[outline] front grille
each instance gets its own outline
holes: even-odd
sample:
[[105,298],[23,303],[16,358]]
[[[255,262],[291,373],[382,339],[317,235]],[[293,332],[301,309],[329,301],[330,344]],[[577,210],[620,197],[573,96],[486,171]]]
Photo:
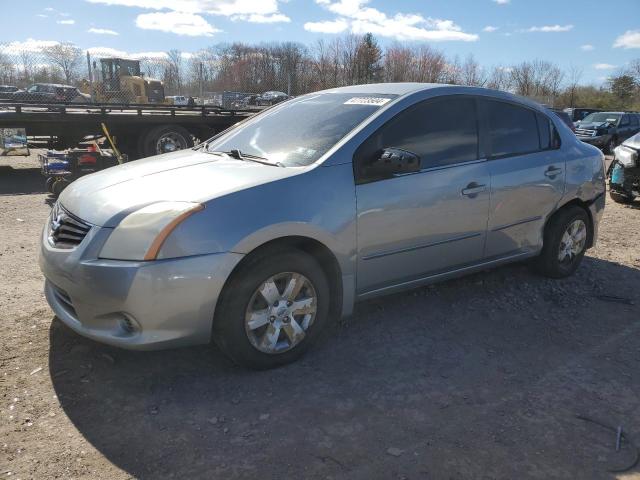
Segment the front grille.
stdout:
[[53,246],[64,249],[71,249],[80,244],[90,230],[91,226],[69,213],[57,202],[53,208],[50,219],[49,228],[49,239]]
[[586,136],[590,137],[593,136],[593,130],[583,129],[577,128],[575,131],[576,135],[582,136]]

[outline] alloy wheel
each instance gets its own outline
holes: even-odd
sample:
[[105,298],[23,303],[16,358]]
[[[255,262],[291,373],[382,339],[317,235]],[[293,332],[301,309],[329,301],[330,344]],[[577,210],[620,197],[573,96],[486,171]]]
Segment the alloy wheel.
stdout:
[[245,329],[247,336],[254,348],[264,353],[271,354],[278,354],[293,349],[303,341],[309,328],[315,319],[317,308],[317,296],[315,288],[308,278],[301,274],[293,272],[283,272],[269,278],[260,284],[254,292],[249,301],[245,315]]
[[558,260],[562,263],[566,263],[570,262],[578,256],[585,248],[587,237],[587,228],[585,222],[581,219],[576,219],[568,225],[561,239],[558,256]]

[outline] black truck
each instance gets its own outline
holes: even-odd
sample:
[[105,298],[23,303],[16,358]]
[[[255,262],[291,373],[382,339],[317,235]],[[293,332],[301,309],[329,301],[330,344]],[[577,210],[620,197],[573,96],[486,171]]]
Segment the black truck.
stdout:
[[634,135],[640,131],[640,114],[627,112],[596,112],[588,115],[582,120],[576,123],[575,135],[584,142],[600,147],[607,153],[613,153],[614,148],[628,138]]
[[185,106],[161,104],[132,104],[124,105],[88,103],[84,104],[59,103],[61,104],[14,103],[5,100],[0,106],[0,128],[25,128],[30,146],[60,149],[76,147],[83,141],[97,139],[104,136],[102,125],[104,124],[121,152],[127,154],[130,160],[192,147],[195,141],[204,140],[255,114],[256,109],[234,110],[213,106]]

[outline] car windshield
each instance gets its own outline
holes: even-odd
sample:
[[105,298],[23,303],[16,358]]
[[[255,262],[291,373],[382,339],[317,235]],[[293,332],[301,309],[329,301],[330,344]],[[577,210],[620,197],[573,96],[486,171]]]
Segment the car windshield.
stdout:
[[583,120],[584,123],[601,123],[608,122],[613,124],[617,124],[621,117],[621,114],[603,113],[593,113],[586,116]]
[[324,93],[306,95],[283,103],[258,115],[255,119],[237,127],[206,145],[209,152],[214,152],[238,150],[244,154],[262,157],[274,163],[279,163],[285,166],[306,166],[316,161],[359,124],[396,96],[387,94],[363,94]]

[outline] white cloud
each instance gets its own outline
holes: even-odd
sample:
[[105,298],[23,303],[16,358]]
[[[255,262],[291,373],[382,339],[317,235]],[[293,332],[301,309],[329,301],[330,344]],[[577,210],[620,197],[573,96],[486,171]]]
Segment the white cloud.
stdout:
[[100,28],[94,28],[92,27],[87,30],[88,33],[100,34],[107,35],[111,35],[115,36],[119,35],[119,33],[113,30]]
[[484,32],[494,32],[498,30],[499,28],[499,27],[488,25],[489,26],[485,26],[483,29]]
[[342,32],[348,28],[349,24],[344,20],[338,19],[333,21],[307,22],[304,25],[304,29],[311,32],[327,33],[336,34]]
[[37,14],[38,17],[43,18],[48,18],[48,15],[44,14]]
[[562,25],[556,24],[557,25],[534,26],[525,31],[532,32],[566,32],[571,30],[575,27],[570,24],[566,25]]
[[592,51],[596,48],[593,45],[589,44],[585,44],[581,46],[580,45],[580,49],[584,51]]
[[167,10],[171,12],[176,12],[190,14],[206,14],[230,17],[234,20],[238,20],[256,23],[290,22],[290,18],[279,11],[279,3],[285,0],[86,0],[90,3],[140,8],[150,10]]
[[136,24],[140,29],[153,30],[174,33],[178,35],[193,36],[211,36],[215,33],[221,31],[210,24],[201,16],[195,14],[172,11],[170,12],[156,12],[137,15]]
[[231,20],[237,21],[238,20],[246,21],[252,23],[276,23],[283,22],[287,23],[291,21],[289,17],[283,14],[279,13],[265,15],[261,14],[237,15],[231,16]]
[[22,52],[41,52],[44,48],[57,45],[61,42],[55,41],[47,41],[37,40],[30,38],[23,42],[17,41],[8,43],[3,45],[2,52],[6,54],[13,55],[18,55]]
[[55,9],[51,7],[46,7],[45,9],[44,7],[44,11],[51,12],[55,11]]
[[60,20],[56,21],[57,24],[66,25],[71,25],[75,24],[75,20],[71,19],[66,19],[68,20]]
[[603,63],[596,63],[598,64],[594,64],[593,67],[598,70],[605,70],[612,69],[616,68],[616,66],[611,64]]
[[510,0],[493,0],[496,4],[501,5],[506,5],[510,3]]
[[627,49],[636,48],[640,48],[640,30],[634,30],[636,31],[629,30],[624,33],[617,38],[613,46],[616,48],[622,48]]
[[367,7],[369,0],[315,0],[318,4],[338,16],[332,23],[324,22],[309,22],[305,25],[311,24],[311,28],[318,28],[324,25],[337,30],[338,26],[343,22],[348,24],[352,33],[363,34],[369,32],[379,36],[394,38],[398,40],[455,41],[474,41],[478,40],[478,35],[463,32],[461,28],[451,20],[445,20],[423,16],[419,14],[408,14],[400,13],[390,16],[375,8]]

